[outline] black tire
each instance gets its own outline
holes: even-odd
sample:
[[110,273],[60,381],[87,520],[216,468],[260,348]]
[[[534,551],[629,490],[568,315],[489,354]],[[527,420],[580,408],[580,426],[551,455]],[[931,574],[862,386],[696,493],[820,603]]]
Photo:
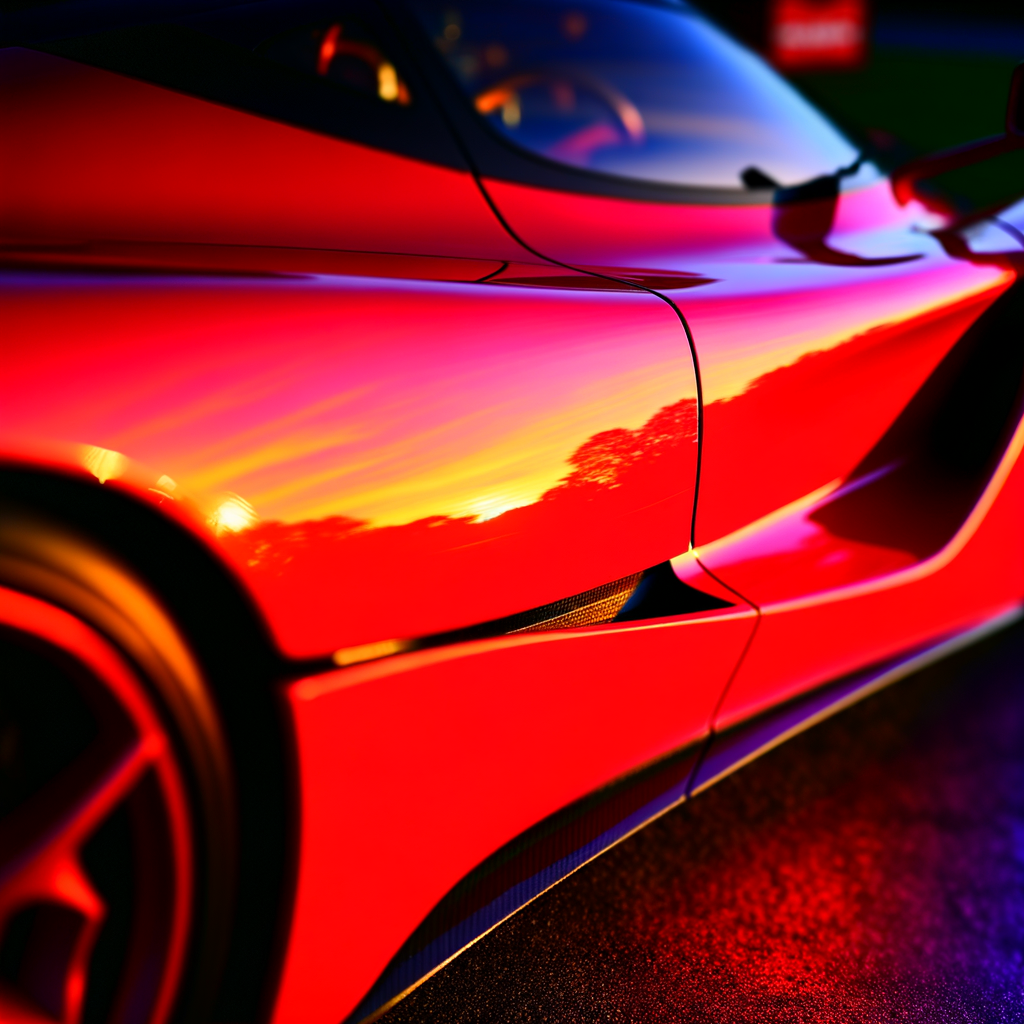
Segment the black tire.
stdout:
[[[134,673],[167,734],[187,796],[194,886],[187,956],[178,977],[173,1020],[255,1020],[264,1016],[290,900],[291,757],[275,684],[284,671],[246,599],[201,545],[152,509],[97,484],[23,471],[0,474],[0,585],[72,614],[112,645]],[[143,854],[146,833],[159,834],[160,801],[151,794],[119,809],[121,820],[104,826],[107,834],[121,830],[121,859],[129,832],[137,858]],[[7,628],[5,640],[77,678],[78,691],[97,685],[54,640]],[[103,929],[91,962],[90,990],[114,992],[135,938],[126,944],[122,919],[121,959],[103,948]],[[98,832],[88,853],[92,875],[116,875],[117,841]],[[156,1017],[113,1015],[117,1001],[85,995],[85,1019],[147,1022]],[[11,986],[23,937],[0,936],[0,975]]]

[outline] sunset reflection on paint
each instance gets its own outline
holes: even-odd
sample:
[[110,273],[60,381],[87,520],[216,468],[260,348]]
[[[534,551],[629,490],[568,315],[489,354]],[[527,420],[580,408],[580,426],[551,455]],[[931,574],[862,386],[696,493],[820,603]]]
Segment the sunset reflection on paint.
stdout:
[[885,180],[841,193],[828,210],[796,208],[786,224],[770,204],[725,206],[648,203],[537,190],[490,180],[487,189],[517,232],[546,256],[626,278],[640,266],[647,275],[688,273],[697,287],[665,280],[654,285],[677,304],[692,333],[699,360],[705,408],[700,497],[694,542],[703,545],[744,527],[850,473],[969,324],[1015,279],[1007,269],[949,260],[936,240],[913,227],[926,213],[918,204],[897,205]]
[[[478,506],[531,504],[565,474],[567,455],[600,429],[639,427],[654,410],[693,393],[693,377],[678,329],[652,299],[590,296],[585,305],[571,296],[510,295],[507,290],[463,291],[463,307],[449,305],[452,290],[394,289],[364,283],[361,292],[345,286],[189,287],[186,309],[179,288],[150,289],[136,284],[127,289],[121,324],[89,320],[101,304],[84,290],[70,293],[58,317],[77,320],[76,354],[61,354],[77,388],[54,409],[32,411],[10,395],[7,415],[28,427],[47,422],[50,435],[67,436],[72,422],[102,434],[110,446],[163,469],[196,495],[228,489],[246,496],[263,518],[291,522],[342,514],[382,525],[413,521],[426,515],[471,515]],[[647,306],[653,334],[627,320],[639,306]],[[122,339],[141,328],[148,340],[143,353]],[[370,314],[377,303],[392,302],[392,321]],[[97,387],[117,394],[117,399],[96,405]],[[87,350],[80,346],[82,333],[96,334]],[[14,356],[15,364],[32,358],[28,352]],[[13,300],[7,322],[19,315]]]
[[[983,309],[1012,279],[1012,275],[991,270],[977,270],[944,261],[933,260],[890,268],[859,268],[859,272],[840,292],[835,288],[837,272],[834,268],[802,267],[796,273],[791,267],[730,268],[726,279],[679,298],[700,341],[702,383],[707,403],[725,402],[765,383],[765,375],[843,346],[875,344],[913,328],[923,320],[949,337],[953,331],[943,323],[947,312],[981,297]],[[756,314],[757,329],[751,330],[751,314]]]
[[[897,267],[848,269],[761,267],[756,286],[752,270],[734,270],[730,280],[691,292],[679,300],[698,344],[705,401],[705,455],[695,541],[701,545],[739,529],[836,479],[845,479],[968,327],[1012,282],[1012,276],[996,269],[925,259]],[[753,425],[771,421],[772,429],[750,444]],[[837,275],[850,276],[841,291],[835,287]]]
[[[44,335],[45,347],[21,346],[8,361],[3,400],[8,429],[50,438],[85,437],[168,475],[197,500],[241,569],[279,612],[282,642],[308,654],[397,635],[418,635],[520,611],[644,569],[686,550],[696,462],[695,378],[684,335],[670,307],[642,293],[321,278],[253,284],[182,279],[155,285],[139,279],[66,282],[60,302],[39,306],[32,284],[12,288],[6,306],[8,327],[18,336]],[[596,480],[632,457],[650,460],[593,495],[564,490],[563,480]],[[326,581],[360,580],[294,619],[295,595],[323,589]],[[50,368],[48,398],[20,393],[16,383],[43,359]],[[606,516],[628,517],[646,507],[644,529],[609,535]],[[489,573],[506,585],[482,597],[464,584]],[[581,451],[589,469],[573,463]],[[405,577],[399,598],[393,581]]]

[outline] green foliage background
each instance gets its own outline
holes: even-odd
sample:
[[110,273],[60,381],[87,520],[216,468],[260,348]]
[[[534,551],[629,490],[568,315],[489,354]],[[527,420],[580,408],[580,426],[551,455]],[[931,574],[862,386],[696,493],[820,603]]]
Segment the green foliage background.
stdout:
[[[862,70],[793,75],[791,80],[854,139],[888,169],[915,155],[962,143],[971,139],[1002,132],[1010,79],[1016,61],[1009,57],[875,48]],[[1024,150],[936,179],[936,184],[966,206],[985,206],[1024,194]]]

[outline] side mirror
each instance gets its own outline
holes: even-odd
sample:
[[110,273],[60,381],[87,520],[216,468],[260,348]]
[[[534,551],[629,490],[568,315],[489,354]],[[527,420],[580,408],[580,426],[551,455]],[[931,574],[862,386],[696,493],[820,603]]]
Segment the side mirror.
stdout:
[[1004,134],[974,141],[913,160],[894,171],[891,178],[893,190],[898,202],[902,205],[917,197],[914,186],[920,181],[963,167],[978,163],[1017,149],[1024,148],[1024,62],[1016,66],[1012,75],[1006,114]]

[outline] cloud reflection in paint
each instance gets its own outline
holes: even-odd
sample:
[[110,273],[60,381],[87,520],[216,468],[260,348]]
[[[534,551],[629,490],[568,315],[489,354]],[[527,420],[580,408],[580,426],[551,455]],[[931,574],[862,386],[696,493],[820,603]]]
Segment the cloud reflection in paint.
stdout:
[[[274,602],[274,620],[294,641],[288,650],[303,654],[379,640],[383,615],[404,635],[436,631],[536,606],[634,572],[686,550],[695,476],[695,376],[684,333],[672,309],[650,294],[503,285],[465,285],[363,278],[247,280],[66,277],[40,288],[33,277],[11,284],[5,302],[6,327],[15,339],[0,387],[5,424],[28,435],[59,440],[86,438],[174,478],[183,493],[198,496],[224,543],[252,534],[232,506],[224,516],[224,494],[240,495],[261,519],[260,544],[291,545],[287,558],[272,558],[258,545],[239,559],[240,570]],[[658,461],[659,473],[629,473],[599,501],[572,487],[573,459],[598,437],[632,436],[669,407],[689,416],[678,446]],[[46,395],[24,394],[19,379],[48,379]],[[314,536],[331,551],[305,559]],[[498,580],[481,595],[476,580]]]

